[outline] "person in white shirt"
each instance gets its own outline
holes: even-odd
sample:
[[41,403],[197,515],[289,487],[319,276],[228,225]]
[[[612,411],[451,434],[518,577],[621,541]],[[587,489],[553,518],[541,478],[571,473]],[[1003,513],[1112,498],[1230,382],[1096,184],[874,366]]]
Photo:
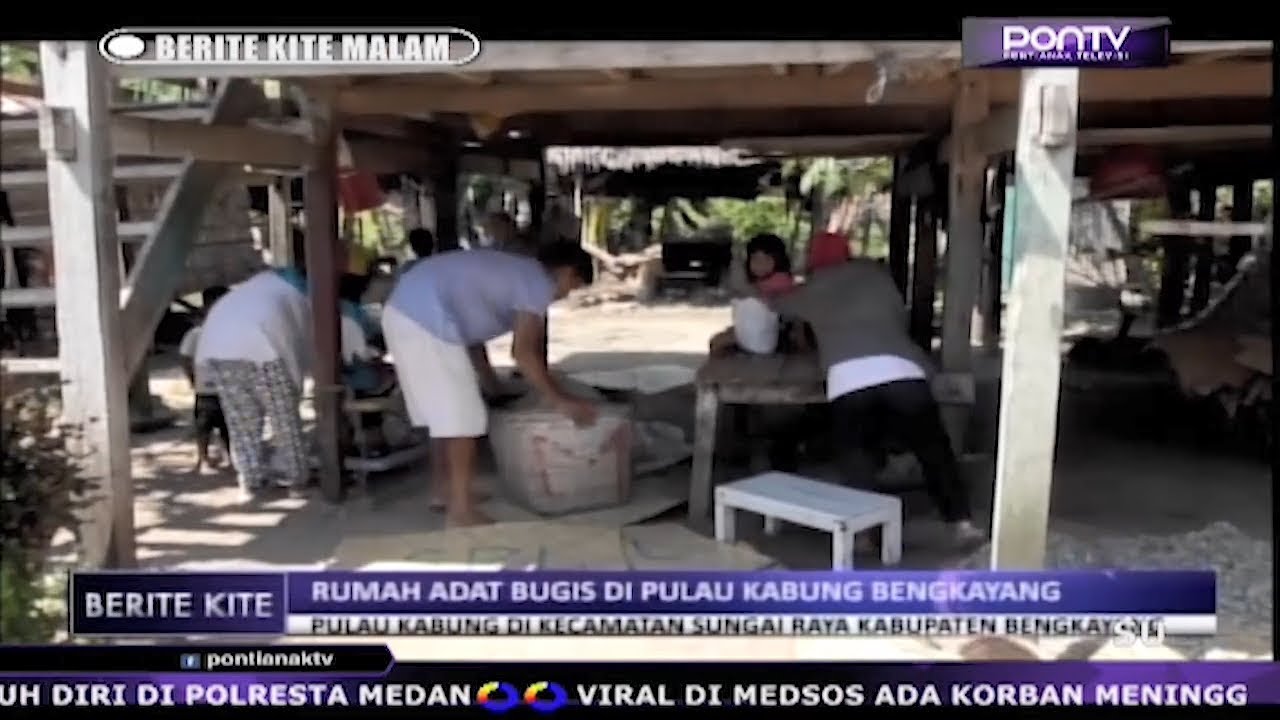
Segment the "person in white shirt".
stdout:
[[[194,394],[193,426],[197,449],[197,462],[192,472],[199,473],[203,467],[217,468],[230,459],[230,444],[229,432],[214,383],[207,373],[196,367],[195,360],[201,325],[196,324],[183,335],[178,348],[184,372],[192,385]],[[202,309],[206,315],[217,300],[229,291],[225,286],[216,286],[202,290]],[[218,432],[223,451],[222,457],[214,459],[209,452],[214,430]]]
[[[284,487],[304,486],[309,477],[309,462],[298,408],[311,345],[310,315],[305,276],[296,268],[264,270],[236,286],[216,303],[204,321],[197,346],[195,364],[197,372],[208,376],[215,385],[227,421],[231,452],[241,490],[249,495],[270,483]],[[271,427],[270,439],[264,436],[264,423]]]

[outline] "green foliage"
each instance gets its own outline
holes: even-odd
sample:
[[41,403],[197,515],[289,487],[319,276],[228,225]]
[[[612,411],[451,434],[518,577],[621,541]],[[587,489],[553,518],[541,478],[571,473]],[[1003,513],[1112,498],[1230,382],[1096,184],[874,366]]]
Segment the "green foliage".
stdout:
[[56,387],[9,392],[0,404],[0,431],[3,443],[0,458],[0,640],[7,642],[47,642],[63,622],[51,594],[57,592],[48,579],[47,552],[56,530],[76,524],[75,515],[84,486],[71,448],[78,437],[76,429],[58,423]]
[[783,174],[798,178],[799,192],[806,197],[816,196],[825,199],[868,196],[884,190],[892,180],[893,168],[889,158],[881,157],[845,159],[830,157],[793,159],[784,164]]
[[707,202],[707,223],[712,226],[726,226],[731,230],[735,239],[742,241],[760,233],[770,233],[786,238],[791,234],[794,228],[794,216],[789,212],[784,199],[779,197],[760,197],[753,201],[734,199],[712,199]]
[[39,61],[38,54],[35,50],[4,43],[0,43],[0,73],[4,78],[24,82],[29,82],[36,78]]

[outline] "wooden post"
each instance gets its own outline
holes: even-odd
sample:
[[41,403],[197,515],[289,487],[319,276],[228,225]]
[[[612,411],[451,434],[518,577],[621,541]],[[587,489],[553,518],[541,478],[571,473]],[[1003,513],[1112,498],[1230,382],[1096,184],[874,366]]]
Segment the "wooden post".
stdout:
[[[975,126],[989,114],[989,106],[984,77],[975,72],[961,73],[958,92],[953,105],[951,155],[949,159],[948,218],[941,350],[942,370],[946,374],[967,375],[972,371],[973,318],[982,277],[983,233],[982,209],[986,185],[986,158],[978,145],[979,138]],[[961,405],[948,405],[944,410],[944,419],[954,447],[958,450],[962,447],[971,408]]]
[[1006,217],[1006,194],[1010,165],[1009,158],[1001,159],[994,173],[994,177],[988,197],[988,208],[986,229],[988,253],[988,264],[984,287],[986,296],[984,300],[983,345],[987,352],[997,351],[1000,342],[1003,304],[1004,225]]
[[[1189,311],[1191,315],[1196,315],[1207,306],[1211,291],[1215,261],[1214,248],[1214,239],[1210,237],[1186,239],[1194,244],[1194,253],[1195,261],[1192,278],[1192,288]],[[1198,187],[1199,204],[1197,215],[1200,221],[1212,222],[1217,219],[1217,183],[1212,181],[1205,181]]]
[[[1253,188],[1253,179],[1246,179],[1234,182],[1231,220],[1238,222],[1252,222],[1254,201]],[[1228,272],[1224,274],[1223,282],[1231,278],[1235,273],[1240,261],[1253,248],[1253,239],[1248,236],[1237,236],[1231,238],[1228,260],[1229,265]]]
[[129,437],[128,376],[125,365],[120,313],[120,275],[113,181],[113,155],[107,130],[109,73],[93,42],[41,42],[41,70],[47,119],[40,143],[47,151],[47,176],[55,274],[57,328],[62,379],[62,408],[64,420],[81,428],[83,447],[78,448],[89,483],[89,501],[79,530],[80,562],[87,567],[132,567],[136,565],[133,496]]
[[1065,290],[1065,263],[1069,235],[1076,146],[1079,81],[1079,69],[1054,69],[1023,70],[1019,121],[1015,158],[1015,192],[1012,216],[1018,239],[1018,252],[1009,296],[1002,379],[995,491],[993,507],[992,569],[1037,569],[1044,565],[1055,446],[1059,387],[1062,360],[1060,348]]
[[458,169],[459,151],[456,143],[440,147],[439,162],[431,177],[432,194],[435,212],[435,226],[434,231],[439,251],[455,250],[460,247],[458,180]]
[[268,197],[268,225],[269,247],[272,258],[272,264],[278,267],[286,267],[294,265],[292,234],[292,207],[291,177],[275,178],[267,187]]
[[915,200],[915,236],[910,311],[910,334],[925,351],[931,353],[934,327],[934,304],[936,292],[937,220],[929,198],[917,196]]
[[335,121],[330,97],[319,95],[311,100],[307,114],[312,125],[313,159],[307,170],[304,198],[306,219],[306,259],[315,351],[312,369],[316,418],[316,443],[319,456],[319,480],[324,497],[332,503],[342,498],[342,460],[340,448],[340,405],[343,391],[339,376],[340,335],[339,330],[338,276],[340,271],[336,188],[339,129]]
[[[1186,284],[1190,258],[1186,237],[1170,236],[1161,239],[1163,251],[1161,282],[1157,299],[1157,326],[1163,328],[1177,324],[1181,318],[1186,295]],[[1168,200],[1172,219],[1189,219],[1191,215],[1190,187],[1176,182],[1169,190]]]
[[911,207],[911,197],[902,189],[902,175],[905,168],[906,158],[900,155],[895,160],[894,176],[893,180],[888,233],[889,255],[889,267],[896,284],[904,298],[908,296]]

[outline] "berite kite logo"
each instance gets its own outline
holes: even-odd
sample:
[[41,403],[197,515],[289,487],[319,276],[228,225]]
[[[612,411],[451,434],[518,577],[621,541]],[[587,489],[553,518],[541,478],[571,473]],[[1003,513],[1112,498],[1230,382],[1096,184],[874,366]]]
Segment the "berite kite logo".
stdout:
[[1130,19],[1010,18],[968,18],[963,21],[962,50],[964,67],[978,68],[1021,67],[1079,67],[1120,68],[1158,67],[1169,64],[1169,20],[1165,18]]
[[473,61],[480,53],[480,42],[476,35],[463,29],[445,27],[389,30],[312,28],[259,30],[255,29],[184,29],[142,28],[113,30],[100,40],[99,49],[105,59],[116,64],[135,65],[285,65],[312,64],[348,66],[381,65],[462,65]]

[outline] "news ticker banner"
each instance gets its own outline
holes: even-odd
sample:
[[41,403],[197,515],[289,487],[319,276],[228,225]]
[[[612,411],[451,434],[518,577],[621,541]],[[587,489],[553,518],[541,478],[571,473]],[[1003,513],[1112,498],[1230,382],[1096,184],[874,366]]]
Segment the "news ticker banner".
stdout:
[[[423,716],[554,715],[647,714],[695,709],[738,716],[756,710],[791,708],[846,710],[851,707],[894,708],[1046,708],[1085,706],[1232,708],[1280,703],[1280,666],[1270,663],[911,663],[575,663],[391,664],[390,668],[336,671],[361,665],[344,660],[346,651],[364,652],[362,663],[375,659],[375,648],[276,646],[149,649],[152,660],[166,659],[170,666],[131,674],[115,668],[109,674],[74,675],[71,669],[85,666],[74,651],[59,672],[13,674],[14,659],[0,675],[0,706],[6,708],[45,707],[96,712],[117,708],[152,710],[192,707],[208,709],[293,708],[354,717],[374,709]],[[143,649],[117,648],[121,656]],[[187,662],[191,655],[200,658],[198,667]]]
[[1216,630],[1216,583],[1213,573],[1196,571],[930,572],[628,572],[528,571],[496,572],[76,573],[69,587],[69,630],[76,635],[122,636],[195,635],[563,635],[965,635],[998,634],[1082,636],[1087,635],[1212,635]]

